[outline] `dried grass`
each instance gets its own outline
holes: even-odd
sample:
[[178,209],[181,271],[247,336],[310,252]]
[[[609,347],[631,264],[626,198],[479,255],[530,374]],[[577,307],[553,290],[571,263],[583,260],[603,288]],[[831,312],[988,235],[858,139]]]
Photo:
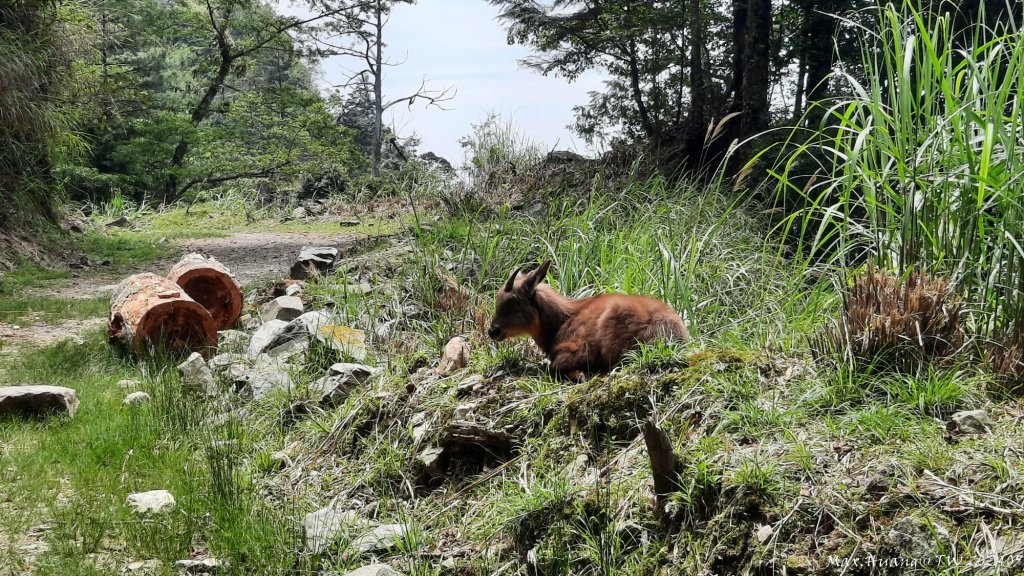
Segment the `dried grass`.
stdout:
[[964,335],[960,322],[961,304],[948,280],[913,270],[901,278],[888,271],[869,266],[865,273],[854,278],[851,288],[845,295],[842,316],[835,326],[814,338],[810,344],[817,357],[840,357],[848,362],[898,371],[911,370],[921,364],[952,357],[963,347]]

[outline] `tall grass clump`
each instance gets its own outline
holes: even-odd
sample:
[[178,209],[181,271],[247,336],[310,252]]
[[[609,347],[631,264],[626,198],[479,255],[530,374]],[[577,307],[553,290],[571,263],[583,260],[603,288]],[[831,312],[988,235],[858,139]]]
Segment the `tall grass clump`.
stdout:
[[61,157],[81,149],[82,143],[72,130],[77,109],[67,103],[75,100],[67,92],[81,87],[69,80],[73,72],[74,39],[82,30],[75,30],[81,20],[76,2],[30,0],[0,5],[0,81],[5,87],[0,93],[0,226],[18,221],[15,215],[56,217],[52,202],[55,183],[51,175],[52,169]]
[[785,221],[785,229],[797,242],[797,254],[811,262],[848,267],[869,259],[900,274],[913,268],[950,276],[967,302],[968,323],[983,334],[997,336],[1019,333],[1024,310],[1024,249],[1020,244],[1024,211],[1020,196],[1024,186],[1024,92],[1024,35],[1010,23],[972,26],[968,35],[956,29],[950,3],[928,12],[907,3],[877,7],[876,30],[847,21],[859,31],[862,49],[859,75],[849,71],[858,67],[840,67],[835,79],[850,96],[816,105],[826,109],[821,125],[794,130],[784,145],[789,146],[772,172],[779,197],[798,198],[799,208]]

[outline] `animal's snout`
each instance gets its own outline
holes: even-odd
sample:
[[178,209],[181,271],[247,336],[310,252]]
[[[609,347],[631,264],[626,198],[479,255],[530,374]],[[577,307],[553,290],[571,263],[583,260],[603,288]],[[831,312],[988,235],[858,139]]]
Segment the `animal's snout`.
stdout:
[[491,339],[496,340],[500,340],[502,332],[500,328],[497,324],[492,323],[488,330],[487,334]]

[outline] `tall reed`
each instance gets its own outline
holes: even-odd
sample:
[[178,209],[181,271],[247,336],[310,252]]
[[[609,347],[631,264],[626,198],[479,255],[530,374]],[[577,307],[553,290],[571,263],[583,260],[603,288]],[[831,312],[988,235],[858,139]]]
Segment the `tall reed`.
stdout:
[[826,109],[820,126],[795,129],[783,144],[786,148],[771,173],[778,196],[798,199],[799,207],[783,224],[787,234],[798,239],[797,253],[808,261],[846,267],[871,259],[898,271],[916,267],[951,276],[973,307],[973,321],[984,333],[997,333],[1019,326],[1024,315],[1024,249],[1021,244],[1024,218],[1024,135],[1022,109],[1024,82],[1024,37],[1011,21],[990,28],[979,22],[964,33],[953,25],[952,3],[927,12],[910,3],[878,7],[873,30],[850,19],[845,22],[859,31],[862,57],[857,66],[840,66],[833,79],[848,96],[816,105]]

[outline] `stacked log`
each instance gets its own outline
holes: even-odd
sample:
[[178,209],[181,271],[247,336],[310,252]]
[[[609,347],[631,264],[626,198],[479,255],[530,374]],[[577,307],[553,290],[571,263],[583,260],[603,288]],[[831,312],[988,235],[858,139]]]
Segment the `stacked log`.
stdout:
[[240,315],[243,302],[241,290],[238,284],[225,266],[212,257],[208,258],[195,252],[184,256],[169,272],[168,279],[182,288],[187,295],[208,310],[218,330],[225,330],[234,325]]
[[110,342],[123,344],[137,353],[144,353],[150,345],[161,346],[174,350],[192,350],[203,351],[215,349],[217,341],[217,327],[209,311],[186,294],[182,288],[168,279],[152,273],[143,273],[130,276],[121,283],[111,299],[108,337]]

